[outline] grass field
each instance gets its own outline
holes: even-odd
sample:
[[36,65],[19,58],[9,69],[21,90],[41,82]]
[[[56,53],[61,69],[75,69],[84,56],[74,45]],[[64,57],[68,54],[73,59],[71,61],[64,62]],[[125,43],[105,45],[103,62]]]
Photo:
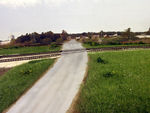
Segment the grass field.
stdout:
[[[88,72],[88,76],[86,80],[84,85],[81,88],[81,92],[76,106],[80,113],[150,113],[150,50],[139,50],[135,51],[131,51],[113,52],[105,52],[99,53],[89,54]],[[102,62],[98,63],[97,61],[99,56]]]
[[0,48],[0,55],[5,55],[16,54],[20,54],[35,53],[40,53],[45,52],[56,51],[60,50],[61,47],[60,46],[56,47],[52,47],[54,48],[47,46],[35,46],[31,47],[25,47],[11,48],[4,49]]
[[117,45],[93,45],[93,46],[89,44],[85,43],[81,44],[86,48],[98,48],[111,47],[115,47],[128,46],[137,46],[150,45],[150,44],[131,44]]
[[28,63],[15,67],[2,76],[0,76],[0,113],[5,109],[7,108],[19,98],[28,88],[32,86],[35,81],[39,79],[42,75],[54,62],[54,60],[50,59],[45,59],[47,60],[42,60],[32,61]]

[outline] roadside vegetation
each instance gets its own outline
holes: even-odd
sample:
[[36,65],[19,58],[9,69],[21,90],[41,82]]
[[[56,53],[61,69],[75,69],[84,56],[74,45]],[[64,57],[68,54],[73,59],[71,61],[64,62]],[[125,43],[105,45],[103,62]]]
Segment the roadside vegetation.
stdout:
[[141,44],[143,43],[135,44],[137,43],[131,44],[133,43],[129,44],[131,43],[127,44],[106,44],[108,45],[104,44],[99,44],[95,42],[86,42],[82,44],[85,48],[99,48],[112,47],[116,47],[129,46],[150,46],[150,44]]
[[2,76],[0,76],[0,113],[4,110],[6,109],[18,99],[21,95],[37,81],[42,75],[54,62],[54,60],[52,59],[47,59],[43,60],[39,60],[31,61],[30,62],[13,68],[6,73]]
[[40,34],[35,32],[33,33],[28,33],[24,35],[22,35],[16,38],[12,35],[11,38],[12,36],[10,43],[2,45],[1,43],[0,46],[0,55],[6,55],[15,54],[19,54],[36,53],[47,52],[52,51],[56,51],[60,50],[61,46],[62,45],[64,41],[68,40],[68,33],[64,30],[63,29],[62,33],[54,33],[51,31],[43,33],[45,32],[43,32]]
[[[98,33],[85,33],[81,36],[78,38],[76,39],[81,42],[82,42],[84,47],[87,48],[95,48],[112,47],[129,46],[141,46],[150,45],[150,38],[138,38],[140,37],[137,37],[143,33],[134,32],[131,31],[131,28],[126,29],[124,32],[104,32],[102,31]],[[148,34],[150,31],[148,31],[147,33]],[[146,34],[146,32],[144,33],[143,34]]]
[[22,54],[37,53],[47,52],[54,51],[59,51],[61,47],[61,46],[54,45],[50,46],[52,45],[48,45],[44,46],[40,46],[26,47],[22,47],[16,46],[10,47],[0,48],[0,55],[4,55],[17,54]]
[[79,113],[149,113],[150,111],[150,68],[150,50],[137,50],[135,51],[128,51],[112,52],[90,53],[89,56],[88,71],[88,75],[85,82],[81,88],[81,92],[77,102],[76,108]]

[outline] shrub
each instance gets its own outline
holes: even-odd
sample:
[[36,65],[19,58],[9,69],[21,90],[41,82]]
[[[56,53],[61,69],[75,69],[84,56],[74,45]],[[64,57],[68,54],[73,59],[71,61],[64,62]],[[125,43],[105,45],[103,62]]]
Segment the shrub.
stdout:
[[32,64],[40,62],[39,60],[32,60],[34,61],[30,61],[29,64]]
[[90,42],[88,43],[92,46],[97,46],[100,45],[96,42]]
[[113,70],[112,72],[108,72],[104,74],[103,73],[103,77],[110,78],[108,77],[112,77],[116,74],[115,73]]
[[144,44],[144,42],[142,41],[140,41],[139,44]]
[[122,40],[122,39],[117,38],[115,39],[111,39],[113,38],[109,39],[103,39],[102,44],[106,45],[104,44],[109,45],[120,45]]
[[50,48],[54,48],[57,47],[56,43],[52,43],[50,46]]
[[28,74],[32,73],[32,69],[27,69],[29,70],[21,70],[21,75],[30,75]]
[[97,60],[98,64],[99,63],[105,64],[106,62],[100,57],[98,57]]

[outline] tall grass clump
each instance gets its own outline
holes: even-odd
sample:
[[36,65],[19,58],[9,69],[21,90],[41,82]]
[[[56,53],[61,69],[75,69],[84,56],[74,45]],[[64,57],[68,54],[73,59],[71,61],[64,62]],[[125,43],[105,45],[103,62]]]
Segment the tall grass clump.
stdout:
[[107,62],[105,61],[100,57],[97,58],[97,63],[100,63],[105,64]]

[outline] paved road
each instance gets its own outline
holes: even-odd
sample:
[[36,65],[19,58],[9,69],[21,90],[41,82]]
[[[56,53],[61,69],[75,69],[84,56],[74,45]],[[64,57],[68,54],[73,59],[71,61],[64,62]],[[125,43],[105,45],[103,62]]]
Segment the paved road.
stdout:
[[[87,52],[75,52],[77,53],[72,53],[70,54],[66,53],[62,53],[62,56],[58,60],[52,69],[46,73],[46,75],[39,80],[27,93],[23,96],[9,109],[8,113],[65,113],[68,109],[74,97],[78,91],[79,88],[84,76],[87,64],[88,59],[87,54]],[[79,43],[74,40],[72,40],[64,44],[63,49],[63,50],[72,49],[78,49],[83,48],[80,43]]]

